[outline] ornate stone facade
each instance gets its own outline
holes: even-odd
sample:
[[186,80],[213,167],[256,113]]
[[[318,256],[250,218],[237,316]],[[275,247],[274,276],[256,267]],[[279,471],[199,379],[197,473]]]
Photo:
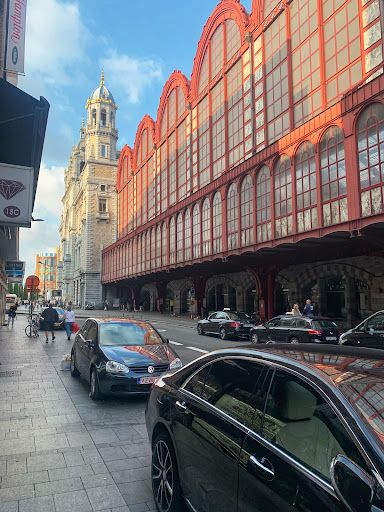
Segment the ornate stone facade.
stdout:
[[102,301],[101,270],[101,251],[116,240],[117,222],[117,205],[116,184],[119,153],[116,149],[118,134],[115,125],[117,107],[113,97],[104,84],[104,76],[102,73],[101,84],[93,92],[86,103],[87,121],[80,130],[80,139],[77,145],[73,147],[68,167],[65,173],[65,192],[62,199],[63,207],[61,224],[59,229],[61,238],[60,247],[59,279],[63,292],[63,298],[80,306],[90,303],[100,306]]

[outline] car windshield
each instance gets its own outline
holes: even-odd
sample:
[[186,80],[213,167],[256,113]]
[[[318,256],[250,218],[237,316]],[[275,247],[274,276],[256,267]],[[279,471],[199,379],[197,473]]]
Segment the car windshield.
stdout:
[[60,308],[54,308],[57,310],[58,314],[64,314],[64,310]]
[[99,324],[99,344],[106,346],[132,346],[155,345],[163,344],[163,340],[149,324],[142,322],[107,322]]
[[338,328],[337,324],[334,322],[330,320],[323,319],[319,320],[320,319],[313,321],[314,327],[319,328]]
[[251,317],[245,313],[241,312],[237,312],[239,313],[232,313],[230,314],[230,318],[233,320],[239,320],[243,322],[252,320],[251,319]]

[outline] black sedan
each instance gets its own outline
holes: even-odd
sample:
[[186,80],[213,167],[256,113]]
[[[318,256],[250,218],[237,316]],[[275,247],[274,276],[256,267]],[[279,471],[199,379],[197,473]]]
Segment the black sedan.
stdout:
[[294,344],[299,343],[314,343],[337,344],[339,337],[342,332],[334,321],[328,318],[322,317],[295,317],[291,315],[281,315],[271,319],[264,324],[253,327],[250,331],[250,341],[253,343],[290,343]]
[[344,345],[352,345],[370,348],[383,349],[384,347],[384,311],[382,310],[375,313],[363,321],[354,328],[347,331],[340,336],[339,344]]
[[211,352],[171,375],[165,374],[152,389],[146,409],[146,424],[152,448],[152,486],[157,509],[161,511],[184,511],[186,502],[190,509],[200,512],[277,512],[309,511],[314,512],[378,512],[384,509],[384,353],[375,350],[304,344],[300,345],[247,346]]
[[91,319],[87,320],[80,331],[76,335],[71,354],[71,375],[75,377],[81,375],[90,382],[90,397],[95,400],[106,394],[137,394],[148,393],[152,385],[164,371],[178,369],[182,364],[176,353],[169,345],[168,340],[163,338],[149,323],[120,318],[112,319]]
[[210,334],[218,334],[222,340],[225,340],[234,337],[247,338],[248,340],[251,327],[255,325],[257,322],[244,312],[240,312],[227,310],[222,311],[218,311],[211,314],[205,319],[200,320],[197,325],[197,331],[199,335]]

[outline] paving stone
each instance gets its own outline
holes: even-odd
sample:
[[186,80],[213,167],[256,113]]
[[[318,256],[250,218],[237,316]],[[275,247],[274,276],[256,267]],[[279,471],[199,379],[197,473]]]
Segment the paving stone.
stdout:
[[151,466],[152,460],[152,458],[150,454],[149,456],[145,457],[139,457],[138,459],[142,465],[143,467],[147,467]]
[[66,464],[68,467],[75,466],[80,466],[85,464],[84,460],[82,456],[81,451],[78,451],[74,452],[65,452],[63,453],[65,460]]
[[126,458],[126,459],[111,461],[106,462],[106,467],[107,465],[108,470],[112,472],[121,471],[143,467],[143,465],[139,459],[137,458]]
[[26,457],[19,457],[21,458],[9,459],[6,463],[6,473],[9,475],[15,474],[26,473],[27,471]]
[[109,486],[107,485],[112,485],[115,483],[112,477],[109,473],[103,473],[99,474],[90,476],[82,476],[81,479],[85,488],[102,487]]
[[27,457],[27,463],[28,471],[37,471],[55,469],[61,468],[65,468],[66,466],[65,460],[63,454],[59,453],[54,453],[52,454],[42,455],[38,455],[31,457]]
[[55,511],[55,507],[54,502],[52,496],[47,496],[43,497],[38,497],[19,501],[19,512],[51,512]]
[[23,454],[30,452],[34,452],[36,448],[35,445],[34,438],[25,438],[21,439],[3,440],[0,444],[0,455]]
[[101,464],[91,464],[92,469],[95,475],[96,474],[100,474],[108,472],[108,469],[104,463],[99,463]]
[[112,472],[111,474],[114,480],[118,484],[128,482],[132,482],[140,480],[143,480],[149,476],[149,468],[141,468],[131,469],[124,471]]
[[99,450],[100,454],[104,460],[105,462],[113,460],[118,460],[127,458],[126,454],[121,448],[117,447],[112,447],[108,448],[102,448]]
[[36,451],[43,450],[57,449],[65,447],[70,447],[67,439],[66,434],[50,434],[52,435],[47,435],[43,437],[40,436],[35,438],[36,447]]
[[18,512],[19,508],[18,509],[19,502],[17,501],[6,501],[8,502],[0,503],[0,512]]
[[56,512],[64,512],[80,510],[82,512],[92,512],[92,508],[89,500],[85,491],[83,490],[78,490],[78,491],[55,494],[53,498],[56,506]]
[[96,449],[91,450],[87,449],[85,449],[81,451],[81,453],[85,463],[88,464],[94,464],[103,463],[103,460],[99,453]]
[[84,465],[82,466],[74,466],[61,469],[57,469],[49,470],[49,476],[51,481],[78,477],[82,476],[86,476],[93,475],[94,473],[90,465]]
[[1,484],[2,488],[12,487],[23,486],[30,484],[35,484],[49,481],[48,472],[46,471],[39,472],[33,472],[13,475],[9,475],[2,477]]
[[89,433],[85,432],[70,432],[65,434],[67,437],[70,446],[72,447],[87,446],[91,445],[92,447],[94,444],[92,438]]
[[34,489],[33,485],[27,485],[23,486],[0,489],[0,501],[5,501],[20,500],[25,498],[29,498],[34,496]]
[[130,512],[130,508],[126,507],[128,506],[122,506],[124,507],[119,507],[111,509],[111,512]]
[[132,444],[127,446],[123,446],[122,449],[127,456],[130,457],[141,457],[151,455],[151,450],[149,442],[145,442],[145,443],[136,444]]
[[119,439],[111,427],[106,429],[94,430],[90,432],[90,434],[93,440],[96,444],[101,443],[106,443],[115,442],[119,441]]
[[147,512],[149,509],[147,503],[140,503],[138,504],[134,504],[129,507],[130,512]]
[[153,500],[152,491],[144,481],[138,481],[134,482],[119,484],[118,483],[118,487],[123,496],[125,501],[128,506],[139,503],[148,502]]
[[55,494],[75,491],[83,489],[83,485],[80,478],[69,478],[71,479],[59,480],[53,481],[45,483],[35,485],[35,490],[36,496],[42,496]]
[[117,486],[113,485],[109,486],[97,488],[93,488],[86,491],[94,511],[101,511],[106,508],[120,507],[125,505],[125,502]]

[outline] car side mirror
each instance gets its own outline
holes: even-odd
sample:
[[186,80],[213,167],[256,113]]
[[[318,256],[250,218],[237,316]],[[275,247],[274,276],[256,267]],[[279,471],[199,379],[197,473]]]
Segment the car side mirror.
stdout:
[[169,339],[165,338],[164,339],[164,343],[169,344]]
[[87,346],[91,348],[94,347],[94,343],[93,340],[86,340],[86,344],[89,345]]
[[374,494],[374,485],[370,476],[350,459],[343,455],[339,455],[333,459],[331,466],[331,480],[337,496],[350,512],[370,512],[371,506]]

